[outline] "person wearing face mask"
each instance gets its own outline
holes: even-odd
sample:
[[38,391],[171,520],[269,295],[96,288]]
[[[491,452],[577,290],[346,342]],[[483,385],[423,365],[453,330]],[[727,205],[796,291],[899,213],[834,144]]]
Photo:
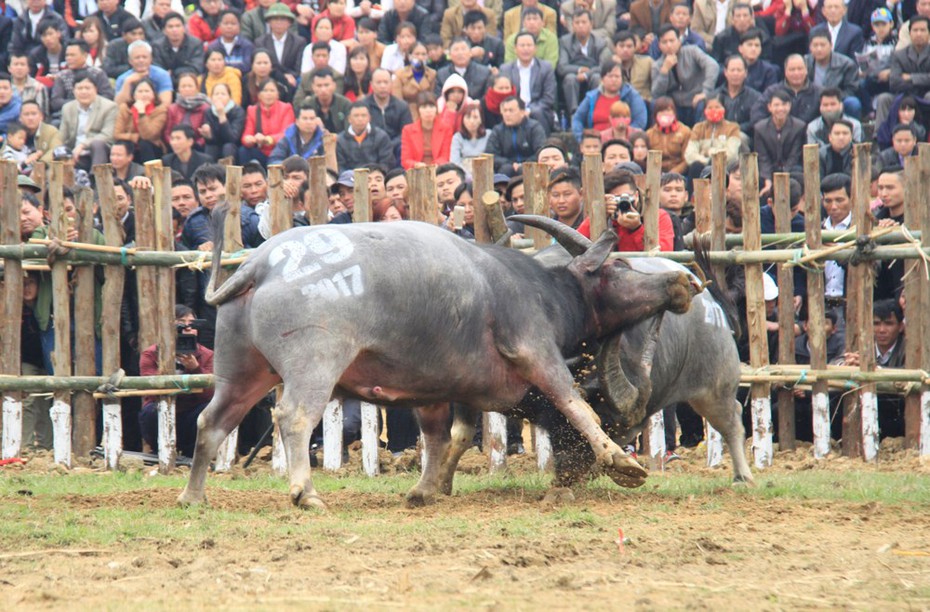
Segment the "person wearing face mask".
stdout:
[[679,122],[674,101],[668,97],[659,97],[654,104],[654,110],[657,123],[646,132],[649,142],[649,148],[653,150],[661,150],[663,154],[662,161],[662,172],[675,172],[683,174],[687,171],[688,165],[683,156],[691,137],[691,129]]
[[610,108],[610,127],[599,132],[602,144],[612,140],[619,139],[629,141],[633,130],[630,129],[631,119],[629,105],[621,101],[617,101],[612,104]]
[[692,130],[684,155],[685,160],[688,165],[688,176],[692,179],[699,178],[704,170],[710,163],[711,156],[718,151],[726,151],[728,164],[738,159],[741,142],[739,125],[724,118],[725,111],[720,94],[714,94],[707,99],[704,111],[705,120],[696,124]]
[[645,129],[647,120],[647,109],[642,97],[632,86],[624,82],[620,63],[611,57],[603,62],[600,69],[601,81],[599,86],[586,94],[572,118],[572,133],[579,142],[584,129],[594,129],[600,132],[605,130],[612,129],[611,110],[614,104],[623,103],[628,106],[629,126],[638,130]]
[[437,71],[426,66],[427,58],[426,46],[418,42],[413,48],[409,64],[396,71],[393,83],[393,94],[409,105],[411,116],[414,121],[418,118],[416,101],[419,92],[434,92],[436,85]]

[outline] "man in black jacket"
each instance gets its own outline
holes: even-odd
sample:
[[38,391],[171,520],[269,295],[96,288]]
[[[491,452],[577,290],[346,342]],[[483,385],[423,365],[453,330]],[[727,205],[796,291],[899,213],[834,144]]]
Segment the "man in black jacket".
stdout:
[[[471,47],[471,56],[477,63],[493,68],[498,68],[503,64],[505,55],[505,48],[502,40],[498,37],[487,34],[488,19],[483,11],[470,11],[465,13],[463,17],[464,31]],[[497,29],[495,24],[491,30]]]
[[755,123],[768,116],[768,106],[773,94],[777,91],[785,92],[790,98],[792,116],[807,124],[814,120],[819,114],[819,105],[822,88],[814,84],[809,78],[807,66],[802,55],[792,54],[785,60],[785,82],[774,84],[765,90],[753,109],[751,120]]
[[777,172],[792,172],[802,167],[802,149],[805,142],[806,123],[791,116],[792,104],[790,94],[783,90],[778,90],[773,93],[768,106],[769,118],[760,121],[754,125],[754,150],[758,153],[759,171],[759,178],[764,180],[764,188],[759,192],[762,196],[771,190],[773,174]]
[[101,34],[105,36],[108,41],[117,39],[121,36],[123,29],[123,24],[130,20],[137,20],[130,13],[120,6],[119,0],[97,0],[98,11],[93,15],[100,19],[104,24],[104,30]]
[[26,55],[42,44],[37,31],[37,26],[41,20],[46,19],[54,20],[64,40],[68,40],[69,34],[68,27],[63,18],[48,6],[44,0],[27,0],[24,9],[13,24],[13,31],[11,49]]
[[399,159],[400,153],[401,135],[403,127],[413,122],[408,105],[392,94],[392,76],[389,70],[378,68],[371,75],[371,94],[366,96],[362,100],[368,108],[371,116],[371,124],[385,131],[391,139],[392,148],[395,158]]
[[193,149],[195,137],[195,133],[191,125],[179,124],[172,128],[169,138],[169,144],[173,152],[165,156],[162,160],[163,165],[170,168],[190,180],[198,168],[203,165],[212,163],[214,161],[204,154]]
[[[393,8],[385,12],[380,22],[378,30],[378,40],[386,45],[394,42],[396,29],[401,23],[406,22],[412,23],[416,28],[418,40],[424,41],[426,34],[438,34],[437,22],[431,20],[428,11],[411,0],[395,0]],[[443,15],[440,11],[439,18]]]
[[500,106],[502,121],[492,130],[487,142],[486,153],[494,155],[495,172],[512,176],[521,175],[523,161],[532,161],[545,142],[546,136],[543,127],[536,121],[527,116],[525,103],[517,96],[510,96],[502,101]]
[[732,55],[726,61],[723,71],[725,83],[713,93],[721,95],[721,100],[725,110],[725,119],[739,124],[744,143],[748,149],[753,132],[752,109],[761,96],[759,92],[745,84],[747,77],[747,62],[741,55]]
[[191,71],[200,75],[204,70],[204,57],[203,42],[186,33],[183,17],[177,13],[171,13],[165,17],[163,30],[164,38],[159,44],[153,45],[153,59],[155,64],[170,73],[176,85],[177,76],[180,72]]
[[482,100],[488,87],[492,71],[487,67],[471,59],[470,47],[466,38],[458,37],[452,40],[449,51],[451,63],[438,70],[437,74],[435,92],[438,99],[442,94],[442,87],[448,77],[455,73],[460,74],[466,82],[468,89],[467,95],[475,100]]
[[132,68],[129,62],[128,47],[132,42],[145,38],[145,31],[141,22],[134,18],[123,21],[120,38],[112,40],[107,44],[105,57],[103,63],[103,69],[110,78],[115,79]]
[[372,125],[370,113],[366,104],[359,100],[351,104],[348,121],[349,125],[346,130],[340,133],[337,140],[337,153],[338,167],[340,173],[369,164],[376,163],[388,168],[395,168],[397,160],[393,153],[389,137],[385,131]]

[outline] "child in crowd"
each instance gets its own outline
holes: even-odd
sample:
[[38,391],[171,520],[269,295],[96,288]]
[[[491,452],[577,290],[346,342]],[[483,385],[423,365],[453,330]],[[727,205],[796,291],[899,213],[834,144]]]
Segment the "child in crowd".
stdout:
[[32,168],[27,159],[30,152],[26,144],[27,135],[26,128],[21,124],[17,122],[10,122],[7,127],[7,133],[4,145],[0,151],[0,159],[7,160],[12,160],[16,162],[20,173],[30,175]]

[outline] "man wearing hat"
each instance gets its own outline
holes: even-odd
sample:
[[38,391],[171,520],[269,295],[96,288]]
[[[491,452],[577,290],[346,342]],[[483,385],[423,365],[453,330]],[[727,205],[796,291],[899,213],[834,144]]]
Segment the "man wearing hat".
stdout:
[[296,87],[300,74],[301,62],[304,49],[308,44],[307,40],[288,30],[295,21],[295,16],[285,4],[279,2],[270,6],[264,15],[269,31],[255,40],[255,47],[267,50],[271,56],[273,69],[282,72],[291,87]]
[[331,219],[330,223],[340,224],[352,222],[352,215],[354,211],[354,170],[347,170],[340,173],[336,182],[330,188],[330,193],[336,195],[346,210],[337,214]]
[[877,96],[889,93],[889,85],[891,61],[898,40],[893,17],[890,11],[883,7],[873,11],[871,15],[871,24],[873,33],[862,49],[859,62],[864,78],[861,82],[860,94],[862,98],[863,106],[867,109],[871,109],[871,100]]

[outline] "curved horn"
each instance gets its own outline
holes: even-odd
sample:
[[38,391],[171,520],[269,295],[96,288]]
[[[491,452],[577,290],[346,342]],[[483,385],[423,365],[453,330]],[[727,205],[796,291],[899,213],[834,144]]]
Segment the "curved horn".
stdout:
[[620,346],[623,335],[618,333],[605,341],[598,354],[596,362],[598,379],[601,393],[606,401],[617,413],[619,422],[624,429],[628,429],[639,423],[630,412],[637,399],[636,390],[628,379],[621,365],[621,351]]
[[590,240],[575,230],[556,220],[537,215],[515,215],[508,218],[509,221],[515,221],[543,230],[551,236],[574,257],[581,255],[589,249],[593,244]]
[[503,246],[505,247],[510,245],[510,239],[514,234],[512,230],[508,229],[507,232],[502,235],[495,243],[498,246]]

